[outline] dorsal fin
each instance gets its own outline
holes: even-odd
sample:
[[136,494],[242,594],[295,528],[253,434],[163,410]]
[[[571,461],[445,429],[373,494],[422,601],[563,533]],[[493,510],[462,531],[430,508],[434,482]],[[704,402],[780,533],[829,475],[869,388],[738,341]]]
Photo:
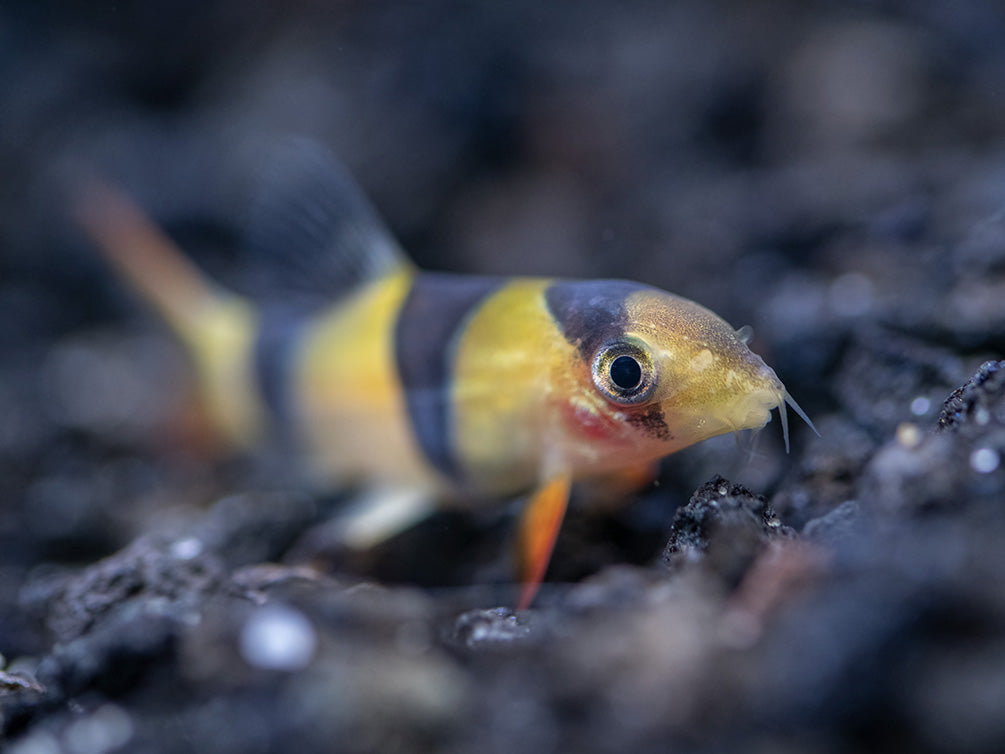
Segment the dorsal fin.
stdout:
[[365,282],[378,278],[407,263],[403,252],[349,172],[333,154],[321,144],[304,137],[288,137],[277,146],[266,168],[261,190],[253,203],[247,225],[247,245],[258,258],[268,298],[276,298],[288,305],[311,308],[330,304]]

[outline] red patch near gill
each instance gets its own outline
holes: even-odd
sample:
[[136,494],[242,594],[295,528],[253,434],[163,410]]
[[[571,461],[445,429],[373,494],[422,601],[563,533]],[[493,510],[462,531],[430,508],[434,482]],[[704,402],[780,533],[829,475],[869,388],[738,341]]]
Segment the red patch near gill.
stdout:
[[565,416],[567,423],[577,434],[593,441],[610,441],[624,438],[623,434],[624,430],[622,423],[601,412],[591,410],[585,406],[573,404],[565,404]]

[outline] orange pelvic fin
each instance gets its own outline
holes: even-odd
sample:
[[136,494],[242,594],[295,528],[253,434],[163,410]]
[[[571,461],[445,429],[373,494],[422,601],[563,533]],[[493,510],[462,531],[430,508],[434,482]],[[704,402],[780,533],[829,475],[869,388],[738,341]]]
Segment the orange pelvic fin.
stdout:
[[567,506],[570,492],[571,478],[567,473],[551,478],[532,495],[521,517],[517,541],[517,560],[521,589],[517,610],[527,609],[534,598],[544,577]]

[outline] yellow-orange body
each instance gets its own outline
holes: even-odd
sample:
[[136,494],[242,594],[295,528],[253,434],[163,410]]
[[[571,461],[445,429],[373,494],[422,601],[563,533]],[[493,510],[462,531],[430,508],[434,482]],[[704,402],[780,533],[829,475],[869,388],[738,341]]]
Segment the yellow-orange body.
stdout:
[[[542,578],[573,479],[621,474],[706,438],[725,432],[764,426],[773,408],[793,404],[779,379],[725,322],[696,303],[647,286],[625,282],[471,278],[419,272],[403,257],[344,174],[312,148],[299,149],[290,161],[298,170],[281,174],[283,187],[297,190],[279,197],[281,212],[263,208],[264,247],[280,261],[275,268],[279,305],[253,303],[216,289],[124,198],[106,189],[93,189],[79,214],[116,266],[159,308],[192,352],[209,410],[221,430],[237,444],[251,446],[272,432],[280,432],[319,475],[336,483],[360,480],[416,490],[442,500],[480,503],[535,489],[520,537],[525,605]],[[294,218],[292,233],[271,233],[271,217]],[[312,264],[323,270],[330,256],[338,274],[313,274]]]
[[431,467],[423,460],[407,421],[405,398],[394,367],[393,320],[408,290],[413,271],[405,268],[385,278],[368,284],[308,325],[292,367],[298,401],[295,411],[304,435],[304,447],[315,470],[337,482],[380,479],[394,484],[435,486]]

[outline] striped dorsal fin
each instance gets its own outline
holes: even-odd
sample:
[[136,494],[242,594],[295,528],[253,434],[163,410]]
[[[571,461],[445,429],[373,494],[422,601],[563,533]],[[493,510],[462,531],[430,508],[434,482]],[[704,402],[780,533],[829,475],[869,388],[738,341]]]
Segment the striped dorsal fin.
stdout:
[[284,307],[309,310],[329,305],[366,282],[382,277],[407,262],[404,254],[344,165],[323,145],[305,137],[287,137],[276,147],[263,176],[262,187],[251,208],[247,226],[247,245],[264,277],[262,282],[265,298],[283,302]]

